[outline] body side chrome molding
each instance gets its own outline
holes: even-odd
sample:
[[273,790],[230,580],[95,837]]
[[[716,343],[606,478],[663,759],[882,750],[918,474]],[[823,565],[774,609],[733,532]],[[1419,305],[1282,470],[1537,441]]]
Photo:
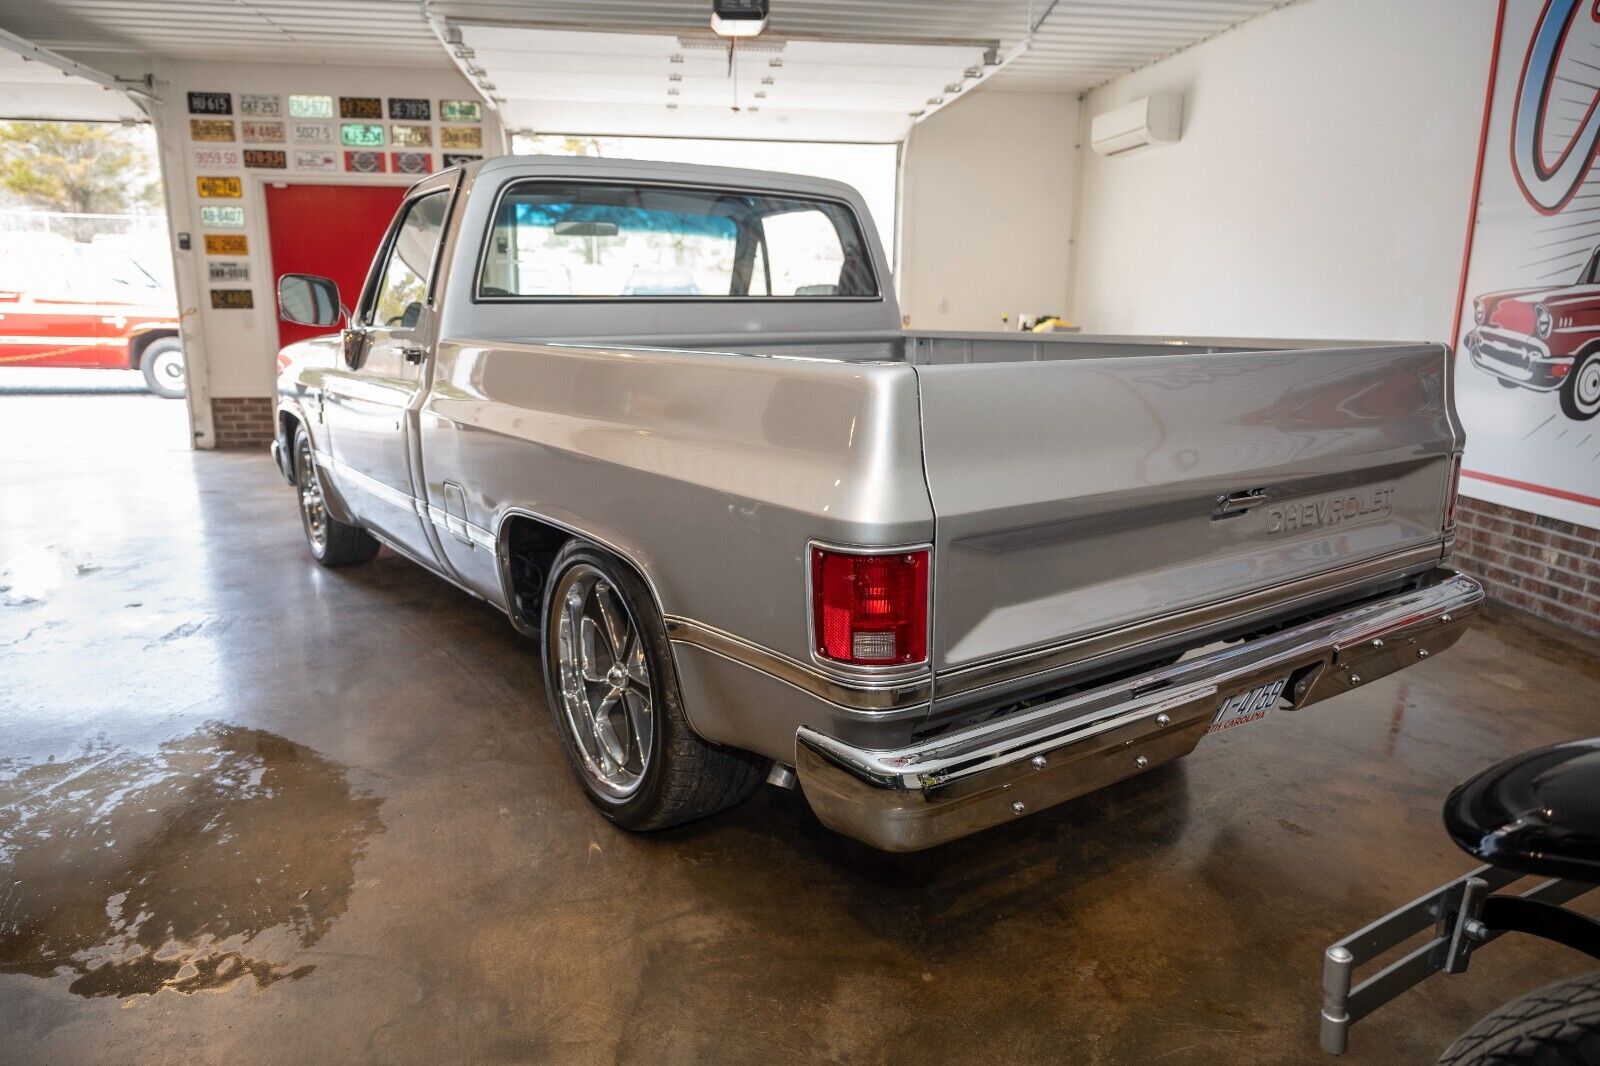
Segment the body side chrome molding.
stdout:
[[683,616],[665,616],[667,633],[671,642],[694,646],[767,675],[845,710],[868,712],[893,711],[928,702],[931,697],[931,676],[925,672],[916,677],[888,679],[876,683],[862,679],[834,677],[808,664],[716,628]]

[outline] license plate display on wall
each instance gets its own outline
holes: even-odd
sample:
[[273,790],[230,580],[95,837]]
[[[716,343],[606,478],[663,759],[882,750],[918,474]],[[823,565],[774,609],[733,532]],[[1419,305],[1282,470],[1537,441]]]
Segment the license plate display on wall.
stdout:
[[202,205],[200,209],[201,225],[207,228],[242,229],[245,224],[244,209],[239,206]]
[[380,173],[385,172],[385,163],[383,153],[375,151],[347,151],[345,155],[345,171],[357,173]]
[[239,99],[239,114],[246,116],[251,116],[275,118],[282,115],[282,105],[280,96],[272,94],[260,94],[242,93]]
[[241,165],[239,153],[236,148],[219,148],[208,147],[194,149],[192,155],[196,169],[236,168]]
[[253,309],[253,292],[249,289],[210,289],[211,305],[212,309]]
[[378,124],[345,123],[340,126],[340,138],[343,145],[350,147],[381,147],[384,143],[384,127]]
[[443,153],[442,160],[445,167],[466,165],[481,160],[482,156],[478,154],[464,153],[447,153]]
[[242,140],[246,143],[283,143],[285,139],[285,127],[282,121],[268,121],[246,120],[241,123]]
[[442,121],[451,122],[482,122],[482,110],[480,101],[466,100],[440,100],[440,116]]
[[301,118],[330,118],[334,117],[333,100],[331,96],[323,95],[291,94],[289,98],[289,116]]
[[431,107],[429,99],[407,98],[390,98],[388,104],[389,118],[393,120],[412,121],[427,121],[431,119]]
[[210,255],[243,256],[248,254],[248,244],[247,239],[244,235],[234,234],[204,234],[205,254]]
[[480,127],[453,127],[448,126],[440,128],[441,147],[455,149],[482,149],[482,131]]
[[220,92],[187,92],[187,99],[189,114],[228,115],[233,113],[230,93]]
[[250,281],[250,276],[248,264],[236,261],[215,261],[207,264],[208,268],[208,281],[212,283],[240,283]]
[[190,119],[190,140],[204,142],[230,142],[236,139],[233,120],[205,119]]
[[297,150],[294,154],[293,167],[298,170],[323,172],[338,171],[337,155],[332,151],[311,149],[313,150]]
[[402,148],[418,148],[431,147],[433,140],[431,127],[426,125],[417,125],[396,123],[391,126],[391,141],[394,146]]
[[426,152],[394,152],[391,157],[393,172],[399,174],[418,175],[430,173],[432,168],[430,154]]
[[341,118],[352,119],[382,119],[383,113],[380,98],[350,97],[339,97],[339,113]]
[[243,153],[243,162],[247,168],[270,169],[286,169],[287,163],[287,156],[285,150],[245,149]]
[[331,123],[321,122],[294,122],[293,127],[293,140],[297,143],[322,144],[334,144],[333,127]]
[[228,198],[237,199],[242,197],[242,183],[240,178],[231,176],[217,177],[201,176],[196,179],[198,194],[201,198]]

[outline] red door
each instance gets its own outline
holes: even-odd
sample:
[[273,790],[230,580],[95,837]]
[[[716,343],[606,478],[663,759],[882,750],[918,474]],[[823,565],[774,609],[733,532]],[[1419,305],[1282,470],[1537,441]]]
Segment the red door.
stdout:
[[[406,186],[371,186],[291,184],[280,186],[270,183],[266,188],[267,224],[275,287],[277,277],[290,272],[328,276],[337,283],[344,304],[353,310],[377,249],[406,192]],[[280,346],[329,332],[323,329],[298,325],[278,320]]]

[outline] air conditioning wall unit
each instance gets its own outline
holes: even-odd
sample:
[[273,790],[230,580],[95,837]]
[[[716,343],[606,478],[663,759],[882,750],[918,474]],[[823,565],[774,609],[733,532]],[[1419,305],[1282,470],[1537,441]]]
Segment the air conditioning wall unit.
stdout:
[[1180,138],[1183,94],[1172,92],[1152,94],[1093,117],[1091,121],[1091,145],[1096,154],[1114,155],[1152,144],[1175,142]]

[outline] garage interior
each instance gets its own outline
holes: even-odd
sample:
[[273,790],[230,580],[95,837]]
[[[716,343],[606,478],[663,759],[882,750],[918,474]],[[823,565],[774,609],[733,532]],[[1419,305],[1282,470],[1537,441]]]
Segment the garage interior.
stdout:
[[[33,0],[0,4],[0,120],[149,123],[157,135],[187,378],[184,400],[0,392],[0,1060],[7,1063],[252,1062],[849,1062],[1296,1063],[1326,1060],[1318,1041],[1325,947],[1477,864],[1446,836],[1438,812],[1455,785],[1517,752],[1600,735],[1600,423],[1565,415],[1555,393],[1503,386],[1470,362],[1463,339],[1487,293],[1578,285],[1600,234],[1575,208],[1537,208],[1536,255],[1495,244],[1499,100],[1542,12],[1524,0],[772,0],[765,30],[732,46],[710,28],[711,0]],[[489,606],[387,549],[369,565],[325,571],[307,556],[293,490],[271,460],[279,347],[320,331],[279,320],[273,283],[284,272],[327,273],[353,292],[415,173],[535,148],[581,153],[613,142],[769,169],[771,157],[820,177],[879,167],[894,291],[907,329],[1000,333],[1051,316],[1088,335],[1409,339],[1455,345],[1454,384],[1467,434],[1452,565],[1482,583],[1490,603],[1446,654],[1308,709],[1207,738],[1187,759],[923,853],[888,854],[829,830],[782,780],[715,817],[643,835],[611,826],[576,788],[548,712],[538,647]],[[1515,935],[1361,1020],[1345,1057],[1351,1063],[1431,1063],[1480,1017],[1523,992],[1595,969],[1585,955]],[[280,127],[295,114],[246,100],[431,101],[425,143],[298,145]],[[1174,100],[1182,118],[1129,151],[1097,145],[1096,118]],[[185,411],[190,440],[149,432],[149,403]],[[1552,136],[1576,138],[1595,85],[1575,85],[1577,111],[1557,114]],[[238,178],[233,196],[199,196],[213,177]]]

